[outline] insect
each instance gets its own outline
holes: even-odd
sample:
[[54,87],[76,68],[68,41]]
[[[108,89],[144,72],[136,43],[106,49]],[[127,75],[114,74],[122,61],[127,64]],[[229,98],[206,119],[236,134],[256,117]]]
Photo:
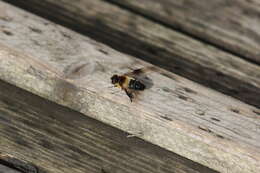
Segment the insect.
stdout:
[[[148,68],[142,68],[134,70],[128,73],[126,73],[122,75],[118,75],[116,74],[111,77],[111,81],[114,86],[120,88],[125,91],[126,94],[129,98],[132,103],[135,93],[136,95],[138,91],[142,91],[148,88],[149,83],[147,83],[147,81],[141,79],[143,78],[139,77],[137,77],[144,73],[151,70],[151,67],[146,67]],[[147,76],[146,79],[148,79]],[[150,83],[151,85],[151,82]]]

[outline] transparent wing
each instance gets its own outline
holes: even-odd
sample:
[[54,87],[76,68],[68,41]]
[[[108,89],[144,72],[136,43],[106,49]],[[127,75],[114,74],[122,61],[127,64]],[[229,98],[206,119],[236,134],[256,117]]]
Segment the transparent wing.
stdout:
[[130,72],[123,74],[125,75],[133,78],[139,81],[145,85],[146,89],[148,89],[152,87],[153,85],[153,80],[146,75],[150,72],[156,71],[156,68],[154,66],[150,66],[148,67],[147,67],[136,69]]
[[139,78],[139,77],[144,75],[149,72],[154,71],[155,71],[155,67],[154,66],[151,66],[147,67],[136,69],[130,72],[123,74],[130,77]]

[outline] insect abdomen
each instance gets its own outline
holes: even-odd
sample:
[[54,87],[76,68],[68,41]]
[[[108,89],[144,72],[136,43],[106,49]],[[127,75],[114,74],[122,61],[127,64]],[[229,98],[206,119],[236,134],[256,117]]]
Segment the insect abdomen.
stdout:
[[129,87],[130,89],[139,90],[144,90],[145,89],[145,85],[141,83],[141,82],[137,80],[131,79],[129,83]]

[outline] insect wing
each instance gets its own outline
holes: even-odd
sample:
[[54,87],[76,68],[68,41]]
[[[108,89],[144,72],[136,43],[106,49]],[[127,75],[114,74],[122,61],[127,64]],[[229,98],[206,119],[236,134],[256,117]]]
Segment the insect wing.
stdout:
[[139,76],[143,76],[144,75],[148,72],[150,72],[156,69],[154,68],[156,67],[151,66],[149,67],[147,67],[136,69],[130,72],[123,74],[130,77],[138,78]]
[[148,89],[152,87],[153,86],[153,82],[152,79],[150,79],[147,75],[148,72],[156,71],[156,68],[154,66],[150,66],[148,67],[136,69],[130,72],[123,74],[125,75],[133,78],[139,81],[143,84],[145,85],[146,89]]

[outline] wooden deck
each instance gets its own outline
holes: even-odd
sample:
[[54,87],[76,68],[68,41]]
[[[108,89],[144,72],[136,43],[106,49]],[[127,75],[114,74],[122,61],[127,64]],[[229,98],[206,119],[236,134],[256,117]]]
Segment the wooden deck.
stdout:
[[[186,1],[180,4],[165,0],[160,4],[152,0],[148,0],[146,4],[125,0],[120,1],[84,0],[75,1],[65,0],[56,1],[52,0],[9,1],[20,7],[18,8],[1,1],[0,8],[0,153],[35,165],[38,169],[47,173],[61,172],[124,173],[145,172],[143,173],[193,172],[256,173],[260,172],[260,86],[259,45],[257,24],[248,29],[247,23],[254,23],[250,13],[243,13],[243,20],[228,14],[242,15],[240,11],[254,11],[253,16],[257,15],[257,2],[249,1],[227,4],[209,4],[206,8],[201,1],[196,4]],[[136,68],[151,66],[158,66],[147,76],[152,80],[153,86],[142,94],[137,102],[131,103],[125,94],[110,84],[110,77],[116,73],[120,74]],[[41,18],[19,8],[23,8],[48,19]],[[225,20],[218,16],[222,13],[226,16]],[[232,21],[238,25],[235,27],[227,21]],[[200,15],[195,11],[195,7],[201,11]],[[22,171],[17,168],[13,171]]]

